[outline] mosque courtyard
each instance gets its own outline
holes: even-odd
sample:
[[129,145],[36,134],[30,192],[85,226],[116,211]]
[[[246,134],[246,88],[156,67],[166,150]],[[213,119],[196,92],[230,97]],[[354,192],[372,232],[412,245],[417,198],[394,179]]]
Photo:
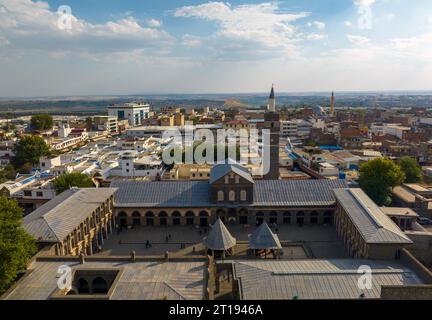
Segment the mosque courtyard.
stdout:
[[[200,228],[192,226],[168,226],[154,227],[136,226],[129,229],[123,229],[120,233],[115,233],[105,240],[101,251],[96,255],[103,256],[125,256],[134,251],[137,256],[158,256],[163,255],[168,251],[172,257],[178,257],[205,254],[202,240],[210,233],[210,228]],[[282,245],[282,259],[335,258],[347,258],[342,244],[338,238],[333,226],[311,226],[281,225],[283,226],[272,227],[272,231],[278,235]],[[247,258],[248,242],[248,235],[255,230],[256,226],[227,225],[228,231],[238,240],[234,252],[235,258]]]

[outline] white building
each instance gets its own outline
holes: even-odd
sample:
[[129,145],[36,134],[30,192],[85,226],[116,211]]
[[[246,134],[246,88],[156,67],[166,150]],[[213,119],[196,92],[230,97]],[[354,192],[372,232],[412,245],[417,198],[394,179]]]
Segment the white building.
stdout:
[[409,127],[402,126],[399,124],[372,124],[371,127],[371,131],[372,133],[377,135],[381,135],[385,134],[394,136],[400,138],[398,139],[402,139],[404,132],[408,132],[412,129]]
[[400,139],[402,139],[404,132],[408,132],[412,129],[411,128],[398,125],[388,125],[384,127],[384,134],[387,134],[395,136],[399,138]]
[[100,131],[107,131],[112,134],[114,134],[118,133],[118,124],[117,117],[115,116],[94,116],[93,119],[96,129]]
[[110,176],[117,177],[126,177],[131,178],[144,177],[148,177],[154,179],[159,175],[161,177],[163,174],[163,165],[161,160],[155,157],[151,156],[146,156],[139,159],[139,153],[135,151],[127,151],[122,154],[118,161],[119,166],[115,168],[110,171]]
[[56,166],[60,166],[62,162],[60,156],[58,156],[53,158],[45,157],[41,157],[39,160],[39,165],[41,172],[49,170],[54,167]]
[[300,121],[296,120],[289,120],[287,121],[280,121],[280,132],[282,137],[293,137],[297,136],[298,122]]
[[297,136],[301,139],[305,139],[309,137],[313,124],[310,122],[306,120],[302,120],[298,123],[297,132]]
[[320,175],[325,176],[338,176],[339,174],[339,169],[331,164],[326,162],[322,163],[319,163],[319,171]]
[[72,131],[69,124],[67,123],[61,123],[59,128],[58,131],[58,137],[61,138],[67,138],[68,136]]
[[150,111],[150,105],[145,103],[126,103],[122,105],[116,105],[108,107],[108,116],[116,117],[120,120],[128,120],[130,126],[140,126],[144,119],[148,118],[148,114]]

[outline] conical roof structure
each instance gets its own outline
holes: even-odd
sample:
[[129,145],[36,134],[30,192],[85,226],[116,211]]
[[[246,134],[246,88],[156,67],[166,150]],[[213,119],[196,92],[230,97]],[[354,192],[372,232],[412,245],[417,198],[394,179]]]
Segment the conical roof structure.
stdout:
[[249,247],[252,249],[280,249],[282,248],[281,244],[277,235],[273,233],[267,223],[263,222],[249,237]]
[[203,243],[206,247],[212,250],[228,250],[236,245],[236,240],[230,233],[226,227],[220,219],[218,219],[213,226],[208,236],[209,237],[204,238]]

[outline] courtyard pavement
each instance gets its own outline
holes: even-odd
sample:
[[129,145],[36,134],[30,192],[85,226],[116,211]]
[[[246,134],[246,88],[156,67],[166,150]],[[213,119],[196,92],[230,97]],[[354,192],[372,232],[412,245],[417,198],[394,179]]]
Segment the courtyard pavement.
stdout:
[[[133,251],[139,256],[163,255],[166,251],[175,256],[181,256],[197,254],[204,254],[204,248],[202,245],[202,240],[209,232],[211,228],[198,228],[191,226],[169,226],[153,227],[136,226],[136,227],[111,235],[109,239],[104,241],[103,250],[97,255],[112,256],[120,256],[129,255]],[[309,257],[318,258],[342,258],[346,257],[343,246],[338,238],[334,227],[328,226],[311,226],[283,225],[272,229],[278,236],[283,245],[283,249],[284,253],[282,258],[287,259],[300,259]],[[256,226],[227,225],[228,229],[238,242],[248,241],[248,235],[252,233]],[[247,244],[241,243],[235,248],[236,256],[242,256],[246,257]],[[146,248],[147,240],[151,243],[151,248]],[[305,252],[302,246],[306,248]]]

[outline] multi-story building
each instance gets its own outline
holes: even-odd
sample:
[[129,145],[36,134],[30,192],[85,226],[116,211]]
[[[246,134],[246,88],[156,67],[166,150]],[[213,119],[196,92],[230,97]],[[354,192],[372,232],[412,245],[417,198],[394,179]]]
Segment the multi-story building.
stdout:
[[128,151],[123,153],[120,157],[118,162],[120,166],[113,168],[110,172],[111,177],[128,177],[132,178],[143,177],[148,177],[154,179],[163,175],[164,171],[163,165],[161,160],[152,156],[139,157],[138,152],[134,151]]
[[183,127],[185,124],[185,116],[181,113],[176,113],[174,116],[174,125],[176,126]]
[[107,131],[112,134],[117,134],[118,132],[118,128],[117,117],[113,116],[94,116],[93,119],[94,126],[95,126],[97,130],[102,131]]
[[284,120],[280,121],[280,133],[282,137],[296,137],[297,135],[297,131],[299,120]]
[[131,103],[126,103],[122,105],[116,105],[108,107],[108,116],[116,117],[120,120],[128,120],[130,126],[140,126],[143,120],[147,118],[150,111],[150,105],[146,103],[137,103],[133,102]]

